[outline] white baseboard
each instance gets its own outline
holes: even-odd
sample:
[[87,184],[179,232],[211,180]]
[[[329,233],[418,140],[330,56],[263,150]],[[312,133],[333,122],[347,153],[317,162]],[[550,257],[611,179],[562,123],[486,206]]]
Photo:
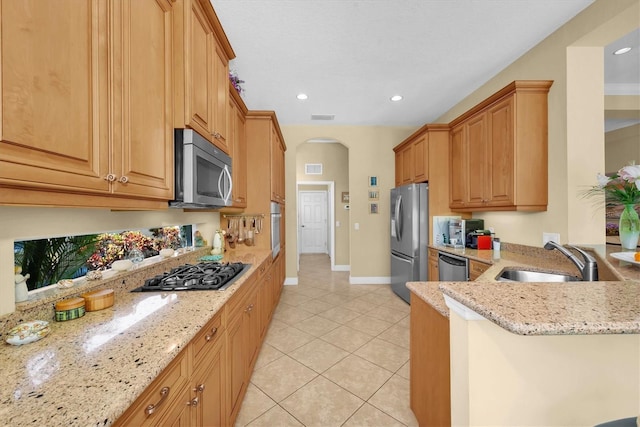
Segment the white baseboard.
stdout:
[[335,265],[332,271],[350,271],[350,265]]
[[289,278],[285,278],[284,286],[291,285],[298,285],[298,278],[296,277],[287,277]]
[[358,277],[350,276],[349,281],[350,284],[390,284],[390,277]]

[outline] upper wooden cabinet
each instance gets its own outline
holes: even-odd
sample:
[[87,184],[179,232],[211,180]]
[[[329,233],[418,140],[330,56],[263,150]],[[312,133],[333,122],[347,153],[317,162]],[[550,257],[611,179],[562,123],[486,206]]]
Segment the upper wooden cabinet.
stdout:
[[232,157],[232,178],[233,182],[232,191],[232,208],[245,208],[247,204],[247,151],[246,130],[245,126],[247,109],[243,101],[236,90],[230,82],[228,82],[230,95],[228,120],[230,157]]
[[279,127],[272,126],[271,133],[271,148],[270,152],[271,160],[271,200],[281,203],[285,203],[285,169],[284,171],[285,163],[285,148],[283,140],[280,136]]
[[[166,200],[173,198],[173,135],[171,119],[173,82],[172,65],[173,4],[167,0],[121,1],[110,6],[106,0],[44,2],[22,0],[1,2],[1,81],[0,196],[4,204],[14,204],[151,208],[166,207]],[[91,196],[77,198],[77,192]],[[138,24],[145,21],[144,29]]]
[[547,206],[547,156],[548,151],[547,130],[547,95],[553,81],[515,81],[450,123],[452,129],[450,145],[450,209],[462,212],[510,210],[533,211],[545,211]]
[[429,151],[428,146],[428,134],[422,127],[419,132],[415,133],[409,138],[394,148],[395,156],[395,181],[396,186],[412,183],[428,182]]
[[230,152],[228,137],[227,120],[229,97],[229,80],[228,63],[235,55],[211,5],[208,0],[177,0],[174,36],[174,44],[176,51],[174,57],[174,68],[176,75],[175,106],[174,123],[176,128],[190,127],[212,142],[219,148],[227,153]]

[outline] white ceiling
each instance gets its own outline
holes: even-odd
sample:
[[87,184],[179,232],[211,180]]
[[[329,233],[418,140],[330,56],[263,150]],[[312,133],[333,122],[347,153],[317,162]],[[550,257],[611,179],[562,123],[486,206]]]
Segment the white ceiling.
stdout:
[[[591,4],[593,0],[266,0],[211,0],[237,56],[230,66],[245,83],[243,97],[248,107],[255,110],[275,110],[281,125],[306,124],[418,126],[434,120],[573,17]],[[626,84],[629,76],[622,78],[625,68],[607,68],[606,75],[613,83]],[[336,115],[333,121],[311,120],[311,115]],[[388,99],[395,94],[404,95],[404,101],[393,103]],[[295,96],[302,91],[310,98],[300,102]],[[639,34],[629,35],[637,48]],[[637,86],[640,73],[636,63],[635,76]]]

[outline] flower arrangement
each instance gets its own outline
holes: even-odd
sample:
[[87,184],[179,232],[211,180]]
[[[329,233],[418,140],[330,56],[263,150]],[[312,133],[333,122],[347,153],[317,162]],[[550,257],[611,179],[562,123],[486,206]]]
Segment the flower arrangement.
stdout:
[[602,174],[597,174],[598,185],[592,187],[586,192],[585,196],[592,196],[604,194],[606,206],[611,206],[634,205],[640,203],[640,165],[631,164],[622,168],[615,174],[610,177]]
[[229,74],[229,78],[232,84],[236,90],[239,94],[242,94],[243,90],[242,86],[241,86],[244,82],[244,80],[239,79],[239,78],[236,71],[230,71]]
[[152,230],[153,236],[148,236],[138,231],[128,231],[121,233],[106,233],[99,235],[95,246],[95,250],[87,260],[86,264],[90,270],[100,270],[109,268],[114,261],[124,259],[129,251],[135,249],[139,249],[143,253],[145,258],[151,256],[158,255],[160,250],[166,248],[176,249],[180,247],[180,231],[178,227],[165,227]]

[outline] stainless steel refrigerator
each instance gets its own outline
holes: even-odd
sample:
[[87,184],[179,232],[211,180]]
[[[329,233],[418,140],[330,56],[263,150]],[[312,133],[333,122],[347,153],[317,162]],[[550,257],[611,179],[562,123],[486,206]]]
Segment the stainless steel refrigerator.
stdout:
[[428,213],[428,184],[410,184],[391,189],[391,210],[390,214],[391,220],[391,288],[399,296],[408,303],[410,293],[406,286],[406,282],[415,281],[427,281],[427,275]]

